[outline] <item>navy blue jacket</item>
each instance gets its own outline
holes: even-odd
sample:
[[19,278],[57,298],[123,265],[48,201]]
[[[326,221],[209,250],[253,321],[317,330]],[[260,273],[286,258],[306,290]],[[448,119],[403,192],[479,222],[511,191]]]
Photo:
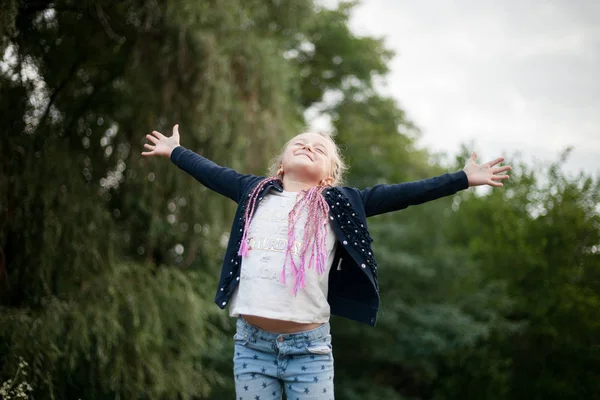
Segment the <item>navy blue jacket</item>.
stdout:
[[[333,187],[326,189],[323,194],[330,208],[330,221],[338,243],[329,277],[328,300],[332,314],[358,321],[370,325],[375,325],[379,306],[379,290],[377,276],[377,266],[371,246],[372,240],[368,232],[366,218],[372,216],[402,209],[453,194],[468,187],[468,180],[464,171],[413,182],[389,185],[380,184],[363,190],[347,187]],[[215,301],[220,308],[225,308],[239,283],[242,258],[238,254],[244,227],[244,214],[251,191],[264,177],[241,174],[232,169],[220,166],[209,160],[179,145],[172,151],[171,160],[181,169],[187,172],[208,188],[235,201],[238,205],[232,226]],[[279,182],[275,181],[265,187],[259,195],[259,202],[271,190],[284,191]]]

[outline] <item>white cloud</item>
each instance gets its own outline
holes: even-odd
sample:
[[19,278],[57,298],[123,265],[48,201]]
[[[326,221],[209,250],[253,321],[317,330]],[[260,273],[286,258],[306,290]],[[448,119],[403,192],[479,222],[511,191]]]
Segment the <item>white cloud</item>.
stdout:
[[600,173],[600,81],[597,77],[600,70],[600,2],[593,0],[566,1],[470,0],[447,1],[433,0],[424,2],[391,0],[364,0],[354,13],[352,25],[356,33],[386,37],[386,44],[397,52],[385,92],[395,97],[423,132],[422,144],[437,151],[456,151],[462,143],[475,141],[477,150],[488,158],[502,152],[520,151],[527,157],[553,159],[567,146],[574,146],[575,150],[566,168],[572,171],[583,169],[588,173]]

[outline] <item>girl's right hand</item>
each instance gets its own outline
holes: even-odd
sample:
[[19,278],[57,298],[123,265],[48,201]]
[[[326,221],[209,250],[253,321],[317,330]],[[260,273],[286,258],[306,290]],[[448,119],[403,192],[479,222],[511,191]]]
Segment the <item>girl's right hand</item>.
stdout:
[[173,128],[173,135],[170,137],[166,137],[161,133],[157,131],[152,131],[152,133],[145,136],[152,144],[145,143],[144,147],[150,151],[142,152],[142,156],[164,156],[169,157],[174,149],[179,146],[180,137],[178,130],[178,123]]

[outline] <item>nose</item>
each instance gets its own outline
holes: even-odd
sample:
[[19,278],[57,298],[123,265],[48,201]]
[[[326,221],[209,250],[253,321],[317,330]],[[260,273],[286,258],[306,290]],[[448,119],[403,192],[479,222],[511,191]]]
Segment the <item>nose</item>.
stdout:
[[308,144],[304,144],[303,147],[303,149],[306,149],[310,151],[311,153],[314,152],[312,146],[313,145]]

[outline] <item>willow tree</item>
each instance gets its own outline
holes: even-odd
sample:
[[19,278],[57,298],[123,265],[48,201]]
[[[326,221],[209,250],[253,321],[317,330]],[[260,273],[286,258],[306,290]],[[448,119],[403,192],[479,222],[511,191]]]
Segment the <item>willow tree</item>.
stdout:
[[[387,53],[380,41],[354,37],[346,26],[351,6],[343,4],[339,10],[324,10],[308,0],[247,0],[196,2],[90,0],[85,3],[61,0],[28,2],[9,1],[2,4],[0,84],[0,155],[0,256],[0,381],[12,376],[21,356],[29,362],[36,398],[180,398],[205,397],[225,380],[220,371],[227,350],[223,334],[231,322],[212,303],[215,282],[233,206],[200,187],[171,165],[139,158],[144,134],[153,129],[168,132],[173,124],[179,122],[184,145],[222,164],[260,174],[277,147],[303,125],[303,110],[322,99],[324,93],[358,80],[365,89],[372,86],[372,76],[386,72]],[[360,57],[352,50],[361,47]]]
[[166,131],[176,122],[180,123],[185,145],[221,163],[257,172],[289,131],[298,128],[297,109],[288,99],[294,87],[293,66],[280,56],[284,34],[267,34],[273,26],[291,35],[301,27],[300,21],[312,12],[311,2],[296,0],[280,2],[280,7],[262,1],[197,2],[135,1],[94,1],[85,2],[65,1],[12,2],[11,14],[3,14],[1,88],[0,188],[1,264],[0,376],[9,377],[21,356],[29,362],[37,398],[188,398],[206,395],[221,378],[205,361],[222,348],[220,333],[224,315],[214,316],[212,272],[217,268],[231,206],[196,186],[173,166],[140,160],[143,135],[153,129]]

